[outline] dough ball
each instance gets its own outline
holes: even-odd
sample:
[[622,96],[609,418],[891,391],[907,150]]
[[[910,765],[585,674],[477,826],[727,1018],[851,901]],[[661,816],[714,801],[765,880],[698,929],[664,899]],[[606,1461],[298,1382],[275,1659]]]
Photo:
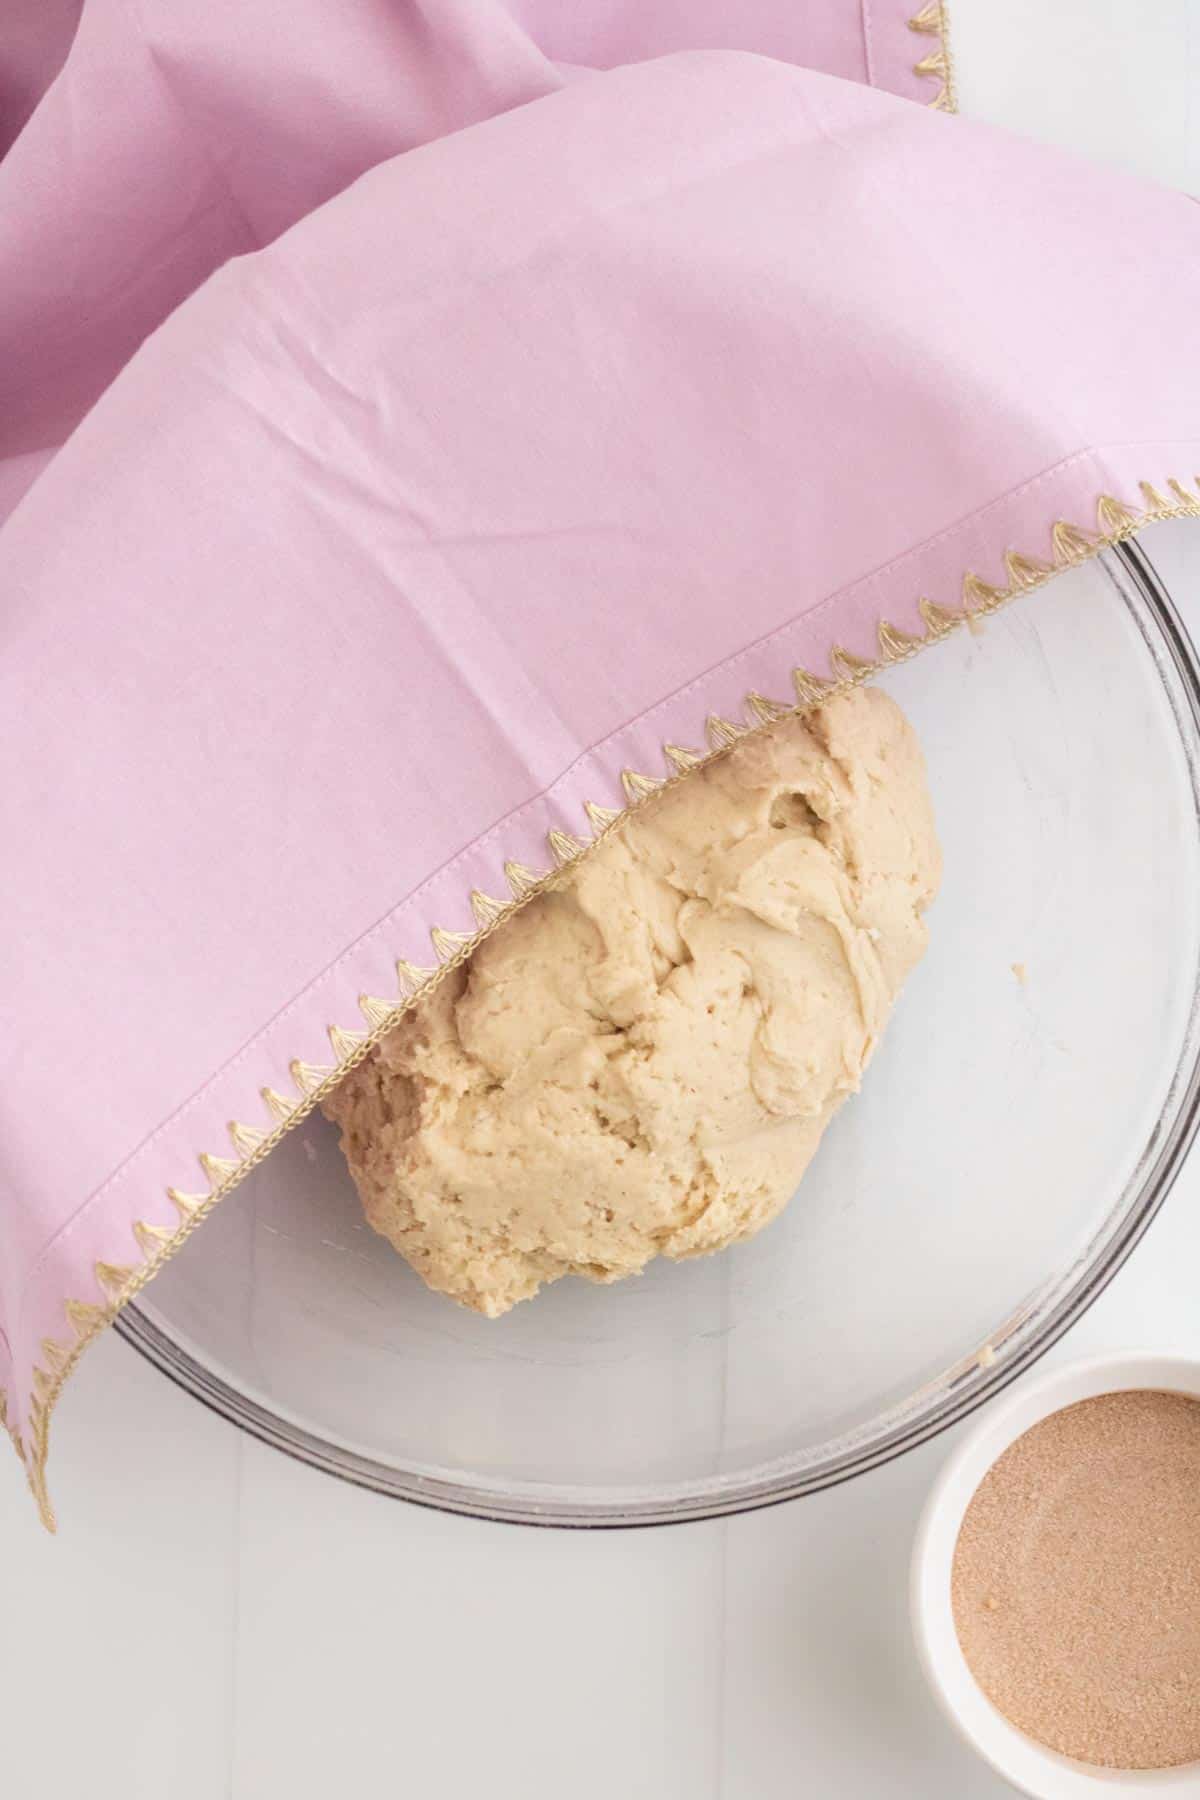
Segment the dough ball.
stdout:
[[925,949],[924,911],[939,886],[940,858],[920,746],[898,707],[881,691],[862,687],[757,734],[626,820],[554,891],[541,895],[503,925],[379,1044],[327,1101],[368,1218],[432,1287],[493,1318],[566,1273],[606,1283],[637,1273],[657,1254],[680,1258],[714,1251],[760,1231],[792,1196],[833,1113],[858,1086],[903,980]]

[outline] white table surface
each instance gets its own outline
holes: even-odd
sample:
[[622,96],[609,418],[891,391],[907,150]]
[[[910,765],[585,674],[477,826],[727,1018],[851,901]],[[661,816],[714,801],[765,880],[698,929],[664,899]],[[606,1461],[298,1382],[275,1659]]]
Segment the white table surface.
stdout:
[[[735,1520],[643,1532],[583,1535],[488,1526],[391,1503],[324,1477],[244,1438],[159,1377],[110,1333],[85,1359],[57,1415],[52,1478],[64,1520],[57,1540],[42,1534],[14,1460],[1,1460],[0,1796],[19,1800],[315,1800],[384,1794],[621,1800],[998,1800],[1010,1791],[971,1757],[935,1711],[910,1654],[904,1594],[913,1525],[947,1439],[831,1493]],[[1200,192],[1200,0],[952,0],[962,110]],[[1129,1345],[1200,1350],[1200,1152],[1132,1261],[1052,1358]],[[1200,632],[1200,554],[1193,563],[1191,623]]]

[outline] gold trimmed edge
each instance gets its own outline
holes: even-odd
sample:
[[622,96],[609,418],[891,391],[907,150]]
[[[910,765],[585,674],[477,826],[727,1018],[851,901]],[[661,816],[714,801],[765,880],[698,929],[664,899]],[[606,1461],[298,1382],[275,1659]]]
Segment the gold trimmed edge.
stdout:
[[927,103],[932,109],[952,113],[958,110],[953,61],[950,46],[948,11],[946,0],[930,0],[916,13],[907,20],[909,31],[935,40],[934,46],[913,65],[913,73],[920,78],[935,80],[938,84],[937,91]]
[[331,1068],[293,1060],[289,1066],[295,1099],[264,1086],[259,1093],[273,1124],[266,1127],[230,1122],[228,1133],[236,1158],[201,1151],[197,1159],[209,1185],[206,1194],[165,1190],[181,1221],[174,1227],[135,1222],[130,1235],[142,1259],[140,1265],[95,1264],[98,1301],[66,1300],[64,1308],[71,1339],[42,1339],[42,1363],[34,1368],[27,1447],[8,1414],[7,1396],[0,1388],[0,1419],[23,1463],[43,1523],[52,1532],[57,1526],[46,1483],[50,1420],[58,1398],[84,1350],[183,1245],[203,1220],[372,1049],[413,1005],[463,963],[493,931],[537,896],[553,887],[630,815],[722,756],[743,739],[856,686],[1036,588],[1158,521],[1200,515],[1200,494],[1169,477],[1170,502],[1148,482],[1139,483],[1146,507],[1136,509],[1105,493],[1095,503],[1098,531],[1091,532],[1059,518],[1050,527],[1052,559],[1046,562],[1009,549],[1002,556],[1008,579],[1004,587],[991,586],[968,569],[961,578],[962,610],[951,611],[922,598],[918,607],[927,629],[922,636],[902,632],[881,617],[876,626],[878,657],[867,660],[835,644],[828,653],[832,679],[793,669],[794,703],[768,700],[753,692],[745,699],[746,723],[711,716],[707,723],[708,750],[701,753],[664,745],[665,777],[621,772],[628,804],[620,809],[583,803],[592,834],[588,840],[557,832],[550,835],[554,866],[541,874],[511,861],[503,865],[512,899],[502,903],[474,891],[469,901],[480,928],[473,933],[432,930],[438,962],[433,968],[397,961],[398,998],[388,1001],[361,994],[357,1003],[368,1030],[327,1027],[336,1062]]

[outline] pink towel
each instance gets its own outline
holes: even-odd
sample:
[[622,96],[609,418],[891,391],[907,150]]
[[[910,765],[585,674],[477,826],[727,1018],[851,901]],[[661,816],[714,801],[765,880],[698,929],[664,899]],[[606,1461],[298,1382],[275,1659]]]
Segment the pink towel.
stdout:
[[65,69],[0,169],[0,427],[25,494],[1,531],[0,815],[6,878],[0,885],[0,1386],[42,1508],[49,1415],[80,1350],[421,983],[662,780],[828,682],[851,681],[1157,515],[1200,511],[1200,210],[1191,202],[785,59],[802,55],[920,92],[940,85],[901,60],[936,39],[872,1],[869,43],[857,8],[756,4],[754,31],[773,57],[706,48],[586,73],[723,25],[718,5],[573,8],[534,5],[203,7],[141,1],[157,32],[132,43],[133,7],[95,0]]

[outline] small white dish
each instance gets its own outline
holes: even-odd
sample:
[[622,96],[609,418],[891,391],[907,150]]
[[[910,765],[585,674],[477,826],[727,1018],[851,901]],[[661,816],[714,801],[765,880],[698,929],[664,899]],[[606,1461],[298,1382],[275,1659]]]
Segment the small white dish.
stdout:
[[1200,1800],[1200,1762],[1157,1771],[1117,1771],[1084,1764],[1039,1744],[1010,1723],[979,1688],[960,1647],[952,1613],[951,1576],[954,1553],[965,1512],[984,1476],[1008,1446],[1043,1418],[1077,1402],[1115,1391],[1146,1390],[1177,1392],[1200,1398],[1200,1360],[1155,1354],[1109,1354],[1075,1362],[1020,1385],[986,1413],[949,1458],[932,1490],[917,1532],[911,1575],[911,1607],[916,1650],[931,1688],[953,1725],[985,1761],[1018,1791],[1040,1800]]

